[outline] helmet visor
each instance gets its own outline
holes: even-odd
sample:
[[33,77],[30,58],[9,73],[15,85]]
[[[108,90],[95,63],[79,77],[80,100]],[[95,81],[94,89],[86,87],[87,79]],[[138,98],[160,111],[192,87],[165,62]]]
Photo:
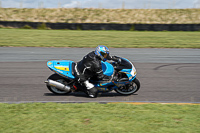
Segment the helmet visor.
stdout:
[[108,52],[104,53],[105,52],[100,52],[103,57],[106,58],[107,58],[108,54]]

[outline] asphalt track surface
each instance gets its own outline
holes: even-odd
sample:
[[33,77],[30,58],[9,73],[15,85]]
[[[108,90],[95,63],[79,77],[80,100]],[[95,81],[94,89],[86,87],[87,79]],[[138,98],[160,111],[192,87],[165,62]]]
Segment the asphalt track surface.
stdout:
[[182,103],[200,103],[200,49],[140,49],[128,48],[130,49],[122,48],[110,48],[111,55],[116,55],[128,58],[129,60],[133,62],[137,70],[137,78],[140,80],[141,86],[140,90],[135,94],[128,96],[123,96],[113,91],[109,93],[100,94],[97,98],[89,98],[83,93],[71,93],[71,94],[62,96],[53,94],[46,88],[44,81],[53,73],[47,68],[46,63],[49,60],[66,59],[75,61],[79,61],[85,54],[95,49],[92,48],[44,48],[4,47],[0,47],[0,102],[12,103],[31,102],[163,102],[171,103],[175,102]]

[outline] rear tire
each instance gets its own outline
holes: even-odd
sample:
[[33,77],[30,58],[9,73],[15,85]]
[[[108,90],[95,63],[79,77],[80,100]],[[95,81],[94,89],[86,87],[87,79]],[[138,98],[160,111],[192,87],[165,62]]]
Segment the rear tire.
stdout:
[[[57,88],[52,86],[46,85],[49,90],[50,91],[55,94],[61,95],[65,95],[71,93],[71,91],[67,92],[62,90],[57,89]],[[70,82],[68,80],[57,74],[53,74],[46,80],[50,79],[58,82],[64,84],[64,82]]]
[[136,93],[140,88],[140,83],[138,79],[136,77],[131,83],[125,86],[117,88],[115,91],[120,94],[123,95],[130,95]]

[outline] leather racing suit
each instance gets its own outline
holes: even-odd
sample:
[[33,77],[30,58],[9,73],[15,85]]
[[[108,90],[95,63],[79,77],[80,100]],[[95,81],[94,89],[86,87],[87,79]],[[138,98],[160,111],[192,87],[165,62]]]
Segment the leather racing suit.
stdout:
[[[95,86],[92,85],[94,84],[89,83],[88,80],[93,77],[94,77],[99,80],[100,80],[107,76],[103,74],[103,72],[101,64],[101,58],[95,54],[95,51],[93,51],[89,53],[85,56],[84,56],[82,60],[78,62],[77,63],[75,66],[75,72],[78,82],[82,84],[83,86],[84,84],[82,83],[85,83],[86,88],[89,89]],[[109,54],[107,58],[108,60],[112,60],[118,62],[119,62],[119,58],[115,56],[111,56]]]

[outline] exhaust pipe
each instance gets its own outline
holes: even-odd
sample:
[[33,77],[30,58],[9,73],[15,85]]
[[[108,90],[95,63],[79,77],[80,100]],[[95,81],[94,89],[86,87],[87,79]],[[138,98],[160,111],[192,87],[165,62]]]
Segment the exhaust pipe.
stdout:
[[45,82],[48,86],[52,86],[58,88],[56,89],[62,90],[67,92],[70,91],[70,87],[65,85],[63,85],[63,84],[53,80],[49,79],[46,81]]

